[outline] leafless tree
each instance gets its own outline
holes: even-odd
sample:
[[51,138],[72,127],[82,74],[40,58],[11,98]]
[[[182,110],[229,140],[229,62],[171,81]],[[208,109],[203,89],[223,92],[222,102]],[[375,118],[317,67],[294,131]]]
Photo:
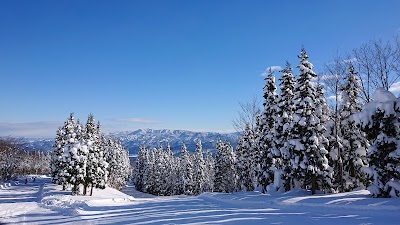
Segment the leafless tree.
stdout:
[[255,129],[257,117],[261,112],[260,106],[261,104],[257,97],[253,95],[253,99],[249,102],[239,102],[240,108],[238,112],[238,116],[233,120],[233,126],[235,130],[239,132],[243,132],[245,129],[247,125],[253,130]]
[[341,146],[342,146],[340,138],[339,139],[340,121],[339,106],[341,102],[340,99],[342,88],[345,82],[345,77],[353,63],[353,59],[348,54],[345,58],[337,52],[330,63],[325,64],[324,68],[325,70],[325,74],[322,78],[328,89],[334,96],[334,100],[332,108],[334,109],[334,114],[331,115],[331,119],[333,122],[333,142],[335,142],[331,144],[331,147],[336,149],[338,154],[337,166],[338,172],[339,188],[342,193],[344,191],[343,174],[343,165],[342,152]]
[[351,63],[351,61],[350,56],[344,57],[337,52],[336,52],[335,56],[334,56],[332,61],[324,65],[324,75],[322,76],[322,80],[325,84],[329,92],[334,96],[334,100],[333,105],[331,105],[334,110],[335,108],[335,114],[337,113],[339,104],[340,104],[340,94],[341,92],[340,87],[343,85],[344,81],[344,77],[346,73],[347,69]]
[[355,61],[355,65],[359,73],[359,78],[362,82],[360,91],[365,102],[369,102],[371,99],[371,94],[376,88],[381,87],[387,90],[396,82],[397,82],[400,76],[400,40],[399,36],[395,36],[392,40],[384,42],[384,41],[375,39],[363,44],[359,47],[353,50],[353,54]]

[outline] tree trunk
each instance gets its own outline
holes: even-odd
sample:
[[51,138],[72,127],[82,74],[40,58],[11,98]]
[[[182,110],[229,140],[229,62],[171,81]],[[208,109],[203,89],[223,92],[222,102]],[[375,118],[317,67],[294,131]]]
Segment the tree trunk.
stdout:
[[79,189],[79,185],[75,184],[74,184],[72,188],[72,195],[79,195],[80,193]]
[[341,157],[339,159],[339,166],[340,182],[340,192],[342,192],[343,194],[344,190],[344,181],[343,176],[344,178],[343,171],[343,161]]
[[90,195],[91,197],[93,193],[93,184],[91,184],[91,188]]
[[312,195],[316,194],[316,187],[317,189],[316,185],[317,187],[316,180],[316,175],[314,174],[312,174],[311,185],[311,193]]
[[288,176],[286,181],[285,182],[285,191],[290,191],[291,190],[291,186],[292,180],[289,176],[290,175],[286,175]]

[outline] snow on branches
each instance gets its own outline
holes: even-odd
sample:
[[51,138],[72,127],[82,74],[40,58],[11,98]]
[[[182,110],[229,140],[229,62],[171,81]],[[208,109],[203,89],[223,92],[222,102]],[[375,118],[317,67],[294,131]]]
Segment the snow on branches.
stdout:
[[75,121],[73,113],[72,112],[66,121],[63,126],[58,129],[52,151],[51,156],[51,168],[52,182],[63,186],[64,191],[68,186],[72,186],[72,194],[79,195],[83,188],[83,194],[87,195],[87,188],[91,187],[90,196],[94,187],[104,189],[108,180],[111,187],[120,188],[126,181],[131,174],[130,164],[127,151],[123,149],[119,142],[115,142],[111,140],[106,140],[100,130],[100,124],[95,124],[93,115],[89,115],[85,128],[83,128],[79,121]]

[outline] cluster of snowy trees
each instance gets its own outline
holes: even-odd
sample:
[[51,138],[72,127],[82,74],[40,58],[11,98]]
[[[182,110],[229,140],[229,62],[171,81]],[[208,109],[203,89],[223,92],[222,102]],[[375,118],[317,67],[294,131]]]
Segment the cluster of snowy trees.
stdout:
[[9,138],[0,139],[0,180],[8,181],[17,177],[29,174],[49,174],[49,157],[44,152],[40,151],[25,151],[23,147],[21,140]]
[[400,192],[400,113],[400,100],[387,90],[381,88],[377,89],[374,99],[362,106],[360,102],[360,82],[357,78],[357,73],[350,61],[346,71],[344,84],[339,87],[342,98],[342,102],[336,111],[332,109],[326,103],[323,86],[313,69],[313,65],[309,62],[307,52],[302,49],[298,66],[299,73],[296,79],[288,62],[282,72],[280,79],[280,94],[276,94],[275,78],[271,69],[265,79],[264,94],[264,108],[258,117],[255,128],[251,129],[250,123],[246,128],[235,150],[237,157],[237,167],[241,168],[238,173],[240,188],[247,190],[252,190],[257,186],[263,191],[288,191],[294,188],[310,189],[313,194],[319,191],[329,192],[340,191],[349,191],[359,188],[368,188],[374,196],[399,196]]
[[214,191],[214,159],[209,151],[204,156],[203,154],[202,145],[199,139],[196,144],[196,151],[192,156],[188,151],[185,144],[182,145],[182,150],[180,156],[174,156],[174,155],[168,142],[165,150],[161,144],[158,148],[153,148],[150,150],[142,146],[138,154],[134,169],[134,182],[136,189],[142,192],[163,196],[168,195],[177,195],[181,194],[192,195],[199,194],[206,191]]
[[49,152],[37,151],[24,151],[20,163],[21,165],[19,170],[21,175],[27,175],[31,174],[38,175],[46,175],[50,173],[50,157],[48,153]]
[[72,188],[72,194],[76,195],[81,194],[82,189],[85,196],[89,187],[91,188],[90,195],[92,195],[93,188],[99,188],[104,189],[106,184],[118,189],[127,181],[131,174],[131,169],[128,152],[124,150],[120,143],[111,139],[106,139],[101,132],[100,122],[96,124],[93,115],[89,115],[85,126],[83,127],[78,120],[76,122],[72,112],[69,117],[65,122],[63,126],[58,129],[55,140],[51,157],[51,170],[52,182],[63,186],[63,191],[70,185]]
[[[300,52],[297,68],[299,72],[295,78],[290,64],[286,62],[286,67],[280,71],[279,87],[280,93],[276,93],[275,76],[271,69],[266,77],[263,92],[263,110],[255,115],[255,119],[242,117],[235,121],[237,126],[245,125],[244,131],[234,150],[230,144],[218,141],[214,158],[209,152],[204,159],[199,142],[195,153],[191,156],[183,144],[181,156],[174,157],[169,147],[149,150],[143,147],[139,153],[134,174],[136,188],[141,191],[159,195],[188,194],[198,194],[205,191],[232,192],[241,190],[250,191],[257,189],[264,192],[287,191],[297,188],[310,190],[313,195],[318,192],[343,192],[367,188],[376,197],[400,196],[400,99],[384,88],[377,88],[373,98],[365,98],[363,84],[352,60],[347,60],[345,69],[340,73],[333,74],[336,80],[340,77],[343,81],[334,83],[336,98],[340,95],[342,100],[332,108],[326,103],[324,84],[325,80],[321,80],[313,70],[313,66],[304,48]],[[253,104],[243,108],[253,116],[257,111]]]

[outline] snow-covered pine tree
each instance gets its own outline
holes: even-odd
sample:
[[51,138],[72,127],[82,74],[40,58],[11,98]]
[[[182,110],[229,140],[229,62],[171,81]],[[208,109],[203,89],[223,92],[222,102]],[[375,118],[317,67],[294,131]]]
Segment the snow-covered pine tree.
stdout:
[[219,138],[216,144],[215,162],[215,166],[214,185],[214,191],[219,192],[223,192],[223,185],[225,170],[224,165],[225,167],[224,158],[224,146],[221,140]]
[[340,118],[340,138],[343,144],[340,152],[343,165],[343,172],[342,181],[338,184],[343,187],[343,191],[351,191],[357,188],[365,188],[367,184],[365,173],[363,172],[364,168],[368,166],[367,155],[367,151],[369,143],[364,132],[356,124],[352,115],[361,111],[361,105],[359,101],[360,97],[359,92],[359,83],[356,77],[356,73],[353,66],[350,66],[349,71],[346,77],[346,82],[342,88],[342,104],[339,112]]
[[272,70],[270,69],[268,74],[265,79],[265,85],[263,89],[264,109],[260,117],[261,125],[259,128],[259,143],[258,143],[261,154],[260,163],[260,171],[258,171],[257,176],[258,182],[263,192],[267,192],[267,186],[274,183],[275,162],[276,158],[280,158],[280,151],[274,151],[274,127],[276,111],[276,98],[277,98],[275,82],[275,78]]
[[186,146],[184,143],[182,146],[182,150],[180,158],[180,176],[182,187],[183,194],[188,195],[192,195],[194,194],[193,183],[193,162],[191,156],[187,150]]
[[153,191],[155,195],[161,196],[165,196],[167,193],[167,186],[166,173],[165,175],[166,170],[165,165],[166,165],[165,160],[163,148],[161,143],[156,151],[154,169],[155,186]]
[[167,142],[167,144],[164,155],[165,157],[165,173],[166,181],[167,191],[166,195],[174,195],[175,193],[175,188],[178,177],[177,172],[177,161],[172,152],[171,149],[169,142]]
[[100,129],[100,124],[95,123],[94,117],[91,113],[88,117],[85,129],[84,139],[88,148],[88,157],[86,167],[86,173],[84,185],[84,194],[86,194],[87,187],[90,185],[91,187],[90,195],[94,194],[93,193],[93,188],[97,188],[104,189],[107,181],[107,176],[108,172],[107,170],[108,164],[106,161],[104,154],[104,150],[106,143],[104,143]]
[[245,190],[247,191],[245,186],[244,185],[246,182],[246,177],[247,173],[243,172],[242,174],[242,171],[246,169],[245,151],[243,147],[244,143],[245,142],[247,137],[245,135],[247,130],[249,126],[248,127],[247,123],[244,131],[241,135],[237,143],[235,148],[235,152],[237,159],[236,167],[238,179],[237,182],[238,190]]
[[207,192],[213,192],[214,190],[214,183],[215,169],[214,171],[215,166],[215,162],[214,157],[213,157],[211,152],[207,150],[205,158],[205,178],[204,191]]
[[[63,186],[63,190],[65,190],[68,184],[67,177],[68,176],[67,169],[69,165],[64,156],[64,146],[72,141],[75,142],[75,137],[76,137],[75,130],[76,123],[74,118],[74,114],[71,112],[69,117],[64,123],[63,127],[60,127],[57,132],[54,145],[53,146],[53,150],[51,154],[51,170],[52,182]],[[70,138],[74,137],[73,139]]]
[[255,179],[254,170],[255,168],[253,164],[254,160],[254,143],[253,130],[251,130],[250,126],[246,125],[244,132],[240,138],[236,146],[235,150],[237,162],[236,164],[238,179],[238,190],[253,191],[254,189],[254,183]]
[[156,148],[152,148],[152,150],[146,155],[148,156],[146,160],[144,161],[146,162],[145,164],[143,177],[143,181],[144,185],[143,192],[153,194],[154,192],[155,187],[156,183],[154,175],[155,166]]
[[196,151],[193,157],[193,194],[197,195],[202,193],[203,191],[204,193],[205,175],[205,162],[203,156],[201,140],[197,140],[196,147]]
[[262,121],[261,117],[262,118],[261,114],[256,117],[256,123],[253,131],[254,141],[253,150],[254,148],[254,174],[256,183],[255,186],[258,187],[259,185],[259,177],[261,177],[260,171],[261,172],[262,171],[261,166],[262,150],[260,144],[262,141],[263,136],[262,133],[262,125],[263,125]]
[[343,174],[343,159],[341,158],[342,154],[343,143],[342,136],[340,132],[341,128],[340,127],[340,115],[333,112],[330,117],[326,124],[326,131],[325,135],[329,142],[329,147],[327,148],[328,152],[329,152],[327,156],[329,163],[331,171],[332,177],[332,188],[341,192],[344,191],[344,183],[342,182]]
[[354,115],[357,122],[361,125],[371,144],[368,149],[369,164],[370,168],[367,171],[372,180],[372,184],[368,188],[372,195],[376,197],[383,197],[400,196],[400,124],[400,100],[395,97],[392,93],[382,88],[378,88],[374,94],[374,100],[364,105],[362,111]]
[[300,62],[298,66],[300,73],[297,80],[293,99],[294,109],[293,120],[290,127],[290,147],[291,163],[292,167],[291,172],[291,176],[295,181],[295,185],[304,188],[310,187],[313,195],[318,189],[322,189],[325,185],[329,167],[326,155],[328,153],[323,144],[325,138],[321,131],[323,126],[317,113],[317,106],[318,102],[316,90],[312,83],[312,79],[318,77],[312,70],[313,66],[308,60],[308,55],[303,47],[299,56]]
[[64,146],[63,162],[67,162],[67,167],[64,174],[66,178],[66,182],[72,186],[72,195],[80,195],[80,185],[84,183],[84,179],[86,175],[86,163],[87,159],[88,149],[83,140],[82,133],[82,126],[74,121],[73,115],[72,114],[67,122],[66,131],[67,142]]
[[236,162],[236,156],[233,150],[233,148],[230,142],[226,142],[224,143],[225,147],[225,151],[227,155],[227,169],[228,167],[227,174],[227,188],[227,192],[234,193],[232,192],[237,191],[237,179]]
[[132,178],[133,170],[129,156],[129,151],[123,147],[120,141],[117,141],[117,146],[121,155],[121,168],[122,166],[121,172],[122,170],[124,175],[121,177],[120,177],[122,184],[126,184],[127,181]]
[[237,186],[236,183],[237,178],[235,164],[235,156],[231,144],[228,142],[224,143],[219,139],[217,142],[216,152],[215,165],[214,189],[217,192],[221,192],[230,193],[234,192]]
[[320,189],[327,191],[333,192],[333,180],[334,172],[333,168],[329,164],[329,152],[330,144],[329,140],[326,136],[327,129],[326,126],[331,114],[331,110],[326,101],[324,94],[325,90],[322,84],[318,79],[316,86],[316,109],[315,113],[319,120],[319,124],[317,128],[317,132],[319,139],[319,143],[323,145],[321,146],[325,149],[319,151],[324,151],[324,157],[319,158],[322,162],[324,168],[321,172],[320,176],[322,176],[323,181],[321,182]]
[[67,164],[61,159],[63,159],[64,151],[64,146],[67,142],[65,134],[65,127],[60,127],[57,131],[54,146],[53,144],[53,149],[51,153],[51,160],[50,164],[52,181],[54,183],[63,186],[63,190],[66,190],[67,182],[66,183],[65,172]]
[[83,194],[86,195],[87,193],[87,189],[91,184],[93,187],[93,182],[94,178],[97,168],[97,162],[98,160],[95,154],[95,153],[100,146],[99,138],[96,124],[95,123],[94,118],[92,114],[89,114],[85,127],[84,137],[84,141],[85,143],[88,147],[88,152],[86,166],[86,175],[84,179],[83,186],[84,184]]
[[99,142],[98,155],[99,159],[98,164],[98,169],[96,175],[96,183],[95,188],[97,188],[104,189],[106,186],[108,174],[108,164],[105,157],[105,153],[104,152],[107,145],[106,138],[105,140],[104,136],[101,131],[101,125],[99,121],[98,120],[97,126],[97,130],[99,138]]
[[[286,61],[286,67],[280,71],[282,74],[279,80],[280,82],[280,88],[281,92],[276,101],[276,119],[274,129],[275,138],[274,139],[275,144],[274,148],[277,149],[274,151],[280,151],[281,156],[280,160],[276,164],[277,169],[281,171],[282,185],[285,191],[289,191],[291,187],[291,178],[290,176],[291,172],[290,155],[289,148],[290,146],[288,141],[290,136],[290,131],[289,127],[293,119],[293,109],[294,111],[292,100],[294,95],[293,93],[295,86],[295,79],[292,70],[291,65]],[[276,180],[279,178],[274,176]]]
[[114,141],[111,139],[109,139],[105,148],[105,157],[108,164],[108,168],[107,169],[108,173],[108,177],[107,182],[109,186],[114,188],[119,189],[125,184],[129,177],[131,172],[130,163],[129,159],[128,152],[124,149],[119,141]]
[[145,168],[148,158],[148,153],[147,149],[144,146],[140,146],[140,150],[139,150],[137,158],[135,163],[133,175],[133,180],[135,187],[138,191],[145,192],[145,188],[144,187],[145,185],[144,180]]

